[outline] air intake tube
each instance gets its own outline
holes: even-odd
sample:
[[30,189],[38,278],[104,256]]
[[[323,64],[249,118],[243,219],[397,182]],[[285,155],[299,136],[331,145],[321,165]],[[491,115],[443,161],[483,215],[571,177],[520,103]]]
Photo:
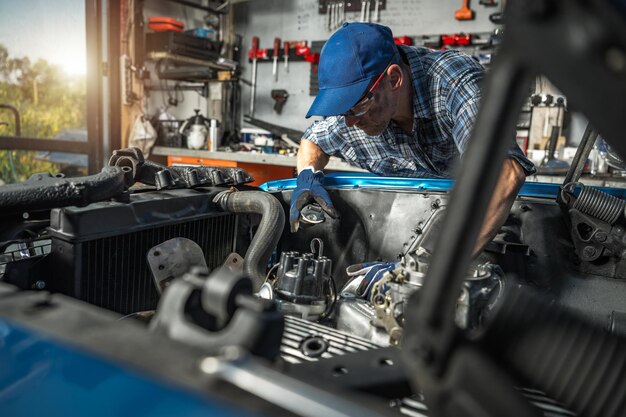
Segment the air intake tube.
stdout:
[[558,307],[543,295],[524,287],[515,288],[511,286],[504,293],[486,328],[483,339],[492,357],[496,358],[515,376],[522,379],[521,383],[540,389],[554,399],[564,403],[580,416],[623,417],[626,403],[626,339],[589,324],[572,313]]
[[255,291],[259,289],[265,279],[265,271],[272,251],[276,246],[283,231],[285,219],[283,208],[277,199],[270,194],[259,191],[234,191],[228,190],[218,194],[213,201],[219,205],[222,210],[233,213],[262,214],[261,222],[245,255],[244,264],[244,271],[254,282]]

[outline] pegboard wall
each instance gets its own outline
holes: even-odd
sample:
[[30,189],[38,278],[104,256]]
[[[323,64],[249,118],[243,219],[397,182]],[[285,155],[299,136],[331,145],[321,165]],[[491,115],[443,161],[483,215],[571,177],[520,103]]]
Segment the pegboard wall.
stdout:
[[[259,36],[260,48],[272,48],[275,36],[284,41],[308,41],[309,45],[314,41],[325,41],[336,29],[329,29],[329,14],[320,9],[321,0],[252,0],[247,2],[237,4],[235,8],[235,29],[243,38],[244,57],[250,48],[252,36]],[[498,27],[489,21],[489,15],[501,11],[500,1],[496,7],[483,5],[475,0],[470,1],[470,6],[475,12],[475,20],[459,21],[454,18],[454,12],[462,6],[462,0],[385,0],[385,8],[379,10],[379,23],[389,26],[395,36],[416,36],[463,32],[467,33],[488,32]],[[258,64],[255,117],[276,124],[303,131],[312,122],[304,117],[313,100],[309,93],[309,80],[311,76],[311,64],[307,62],[290,62],[288,74],[280,60],[278,71],[278,82],[273,79],[271,61]],[[273,110],[274,102],[270,95],[272,89],[284,89],[290,94],[280,116]],[[242,88],[241,105],[242,114],[249,114],[250,88],[244,84]],[[361,9],[350,11],[345,7],[345,21],[358,21],[361,17]],[[242,65],[242,78],[251,80],[251,64],[246,60]],[[370,13],[370,20],[374,20],[374,13]]]

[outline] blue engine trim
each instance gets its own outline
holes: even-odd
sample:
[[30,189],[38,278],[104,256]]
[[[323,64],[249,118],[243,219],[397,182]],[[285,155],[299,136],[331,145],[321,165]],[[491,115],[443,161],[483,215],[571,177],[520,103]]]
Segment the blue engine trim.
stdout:
[[54,340],[19,326],[10,321],[0,319],[0,416],[49,417],[83,416],[96,417],[159,417],[180,416],[193,417],[220,416],[224,417],[253,415],[237,410],[219,400],[209,398],[158,382],[140,374],[131,372],[113,363],[66,346]]
[[[431,179],[388,177],[381,177],[371,174],[352,174],[337,173],[325,175],[324,185],[333,188],[350,189],[371,188],[384,189],[428,191],[449,191],[454,184],[454,180],[444,179]],[[519,193],[520,196],[545,198],[555,199],[560,189],[560,184],[526,182]],[[260,188],[269,192],[293,190],[296,185],[296,178],[271,181],[261,185]],[[626,199],[626,189],[602,187],[594,187],[621,199]]]

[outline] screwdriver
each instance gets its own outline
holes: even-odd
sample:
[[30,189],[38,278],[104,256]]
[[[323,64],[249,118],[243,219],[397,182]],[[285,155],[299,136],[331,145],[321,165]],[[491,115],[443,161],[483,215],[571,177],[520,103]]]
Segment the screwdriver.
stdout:
[[280,38],[275,38],[274,40],[273,57],[273,68],[272,72],[276,82],[278,79],[278,59],[279,55],[280,43],[281,43]]
[[252,39],[251,54],[253,66],[252,67],[252,82],[251,93],[250,112],[250,116],[254,118],[254,114],[256,87],[257,63],[257,57],[259,46],[259,39],[257,36],[253,36]]
[[285,70],[288,74],[289,70],[288,62],[289,48],[289,42],[287,41],[286,40],[283,44],[284,65]]

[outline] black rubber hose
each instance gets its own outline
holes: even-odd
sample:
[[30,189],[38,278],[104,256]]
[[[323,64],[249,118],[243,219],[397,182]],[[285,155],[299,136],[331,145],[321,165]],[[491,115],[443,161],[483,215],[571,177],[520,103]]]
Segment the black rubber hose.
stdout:
[[125,171],[129,168],[109,167],[104,167],[100,173],[88,176],[69,178],[54,176],[47,174],[35,174],[25,182],[0,186],[0,215],[25,211],[31,211],[70,206],[85,206],[91,203],[108,200],[112,198],[121,196],[127,188]]
[[226,191],[217,195],[214,200],[224,211],[235,213],[261,214],[262,218],[257,230],[244,258],[244,272],[253,279],[255,292],[259,289],[265,280],[265,273],[271,253],[276,246],[283,232],[285,217],[282,206],[276,198],[267,193],[259,191]]
[[483,340],[487,349],[516,376],[534,388],[539,388],[549,396],[567,405],[580,416],[626,417],[626,340],[599,328],[594,327],[573,314],[549,303],[538,294],[529,292],[526,288],[513,288],[502,299]]

